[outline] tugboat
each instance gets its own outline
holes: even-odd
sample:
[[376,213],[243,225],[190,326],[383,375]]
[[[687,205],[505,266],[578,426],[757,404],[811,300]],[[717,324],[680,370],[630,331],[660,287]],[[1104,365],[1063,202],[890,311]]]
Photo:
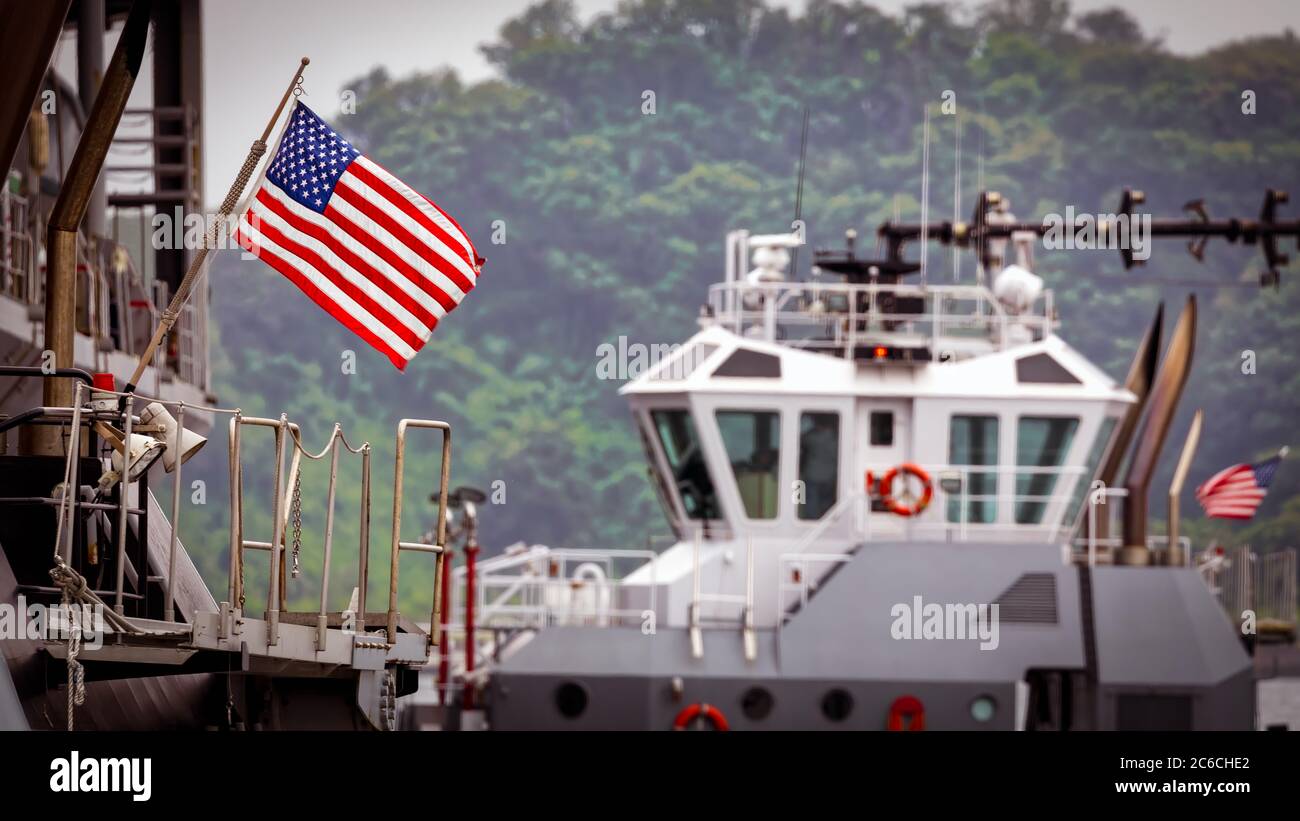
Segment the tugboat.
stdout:
[[[851,231],[842,250],[816,252],[811,281],[790,281],[790,251],[804,244],[801,233],[727,235],[725,280],[710,287],[696,334],[622,389],[676,543],[666,550],[570,550],[519,544],[492,558],[456,568],[446,615],[465,612],[465,623],[440,626],[463,644],[429,669],[404,724],[508,730],[613,729],[1247,729],[1255,727],[1255,681],[1247,645],[1205,581],[1186,539],[1147,534],[1149,485],[1192,363],[1198,305],[1189,297],[1158,366],[1164,307],[1158,308],[1125,380],[1116,381],[1058,336],[1053,294],[1033,272],[1032,250],[1051,225],[1017,222],[997,193],[985,192],[970,223],[885,224],[878,230],[883,259],[864,258]],[[1274,272],[1279,237],[1300,235],[1300,223],[1275,219],[1284,194],[1270,190],[1261,220],[1155,220],[1151,236],[1220,237],[1261,244]],[[980,266],[975,282],[932,285],[902,251],[914,239],[975,248]],[[1126,191],[1119,215],[1130,217],[1142,194]],[[1113,219],[1096,226],[1103,240],[1121,225]],[[462,505],[462,523],[477,513]]]

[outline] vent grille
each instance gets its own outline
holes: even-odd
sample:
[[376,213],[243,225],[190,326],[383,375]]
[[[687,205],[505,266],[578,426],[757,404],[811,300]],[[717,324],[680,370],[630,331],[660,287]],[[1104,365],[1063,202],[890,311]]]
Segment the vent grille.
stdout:
[[1027,573],[1022,575],[994,601],[999,607],[999,618],[1001,622],[1019,623],[1058,624],[1056,585],[1055,573]]

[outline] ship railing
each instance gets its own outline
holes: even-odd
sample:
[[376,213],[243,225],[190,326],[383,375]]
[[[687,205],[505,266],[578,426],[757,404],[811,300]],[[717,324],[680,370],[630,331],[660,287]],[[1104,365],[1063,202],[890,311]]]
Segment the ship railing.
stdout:
[[[76,330],[91,339],[95,370],[105,370],[104,357],[113,350],[133,356],[141,352],[169,299],[166,283],[157,279],[146,284],[123,246],[114,239],[82,233],[78,236],[75,280],[77,293]],[[45,299],[45,264],[39,261],[44,244],[44,227],[39,213],[34,213],[28,200],[6,186],[0,187],[0,294],[27,307],[30,319],[39,322]],[[169,341],[153,364],[160,377],[174,377],[206,391],[209,377],[209,310],[207,289],[198,289],[183,309]]]
[[37,290],[34,286],[35,246],[32,237],[34,229],[29,227],[31,216],[28,200],[11,190],[11,178],[7,178],[0,192],[0,293],[24,304],[34,304],[38,301]]
[[[656,612],[657,590],[654,574],[655,553],[650,550],[624,549],[560,549],[534,544],[518,552],[490,558],[477,563],[474,596],[476,623],[482,629],[518,628],[537,629],[558,625],[612,626],[643,623],[647,611]],[[620,607],[619,602],[625,568],[649,566],[648,598],[642,606]],[[463,565],[453,571],[451,614],[464,611],[466,571]]]
[[110,304],[113,298],[113,289],[108,279],[95,240],[88,240],[83,234],[77,244],[76,282],[77,286],[77,331],[91,339],[95,371],[107,370],[105,354],[115,346],[110,334],[111,317]]
[[[713,284],[709,291],[709,305],[713,321],[739,335],[851,358],[858,349],[888,343],[896,347],[927,348],[937,356],[972,341],[983,341],[998,349],[1047,337],[1057,325],[1053,293],[1048,289],[1025,311],[1010,314],[986,286],[974,285],[865,284],[798,282],[751,283],[736,281]],[[900,303],[913,305],[917,310],[898,310]]]
[[1243,627],[1246,619],[1253,616],[1257,636],[1265,639],[1284,638],[1294,642],[1297,630],[1297,551],[1291,548],[1257,553],[1248,544],[1231,548],[1211,547],[1197,554],[1195,563],[1207,585],[1236,629]]
[[[1007,534],[1019,540],[1029,538],[1059,544],[1064,532],[1072,523],[1069,508],[1079,493],[1078,482],[1083,481],[1085,467],[1077,465],[1046,467],[1023,465],[981,465],[927,463],[918,465],[931,476],[933,493],[930,512],[902,520],[910,537],[964,542],[974,539],[985,541],[1000,534]],[[1047,493],[1020,492],[1015,489],[1025,477],[1051,477],[1051,491]],[[972,477],[981,483],[994,482],[993,492],[971,493]],[[872,538],[872,516],[867,516],[859,533],[865,538]],[[878,478],[893,465],[879,465],[869,468],[871,475]],[[900,489],[896,482],[894,490],[897,498]],[[957,491],[948,489],[959,484]]]
[[[339,454],[344,451],[362,458],[356,633],[365,633],[371,489],[370,443],[352,446],[336,423],[324,448],[313,454],[302,445],[299,426],[283,414],[277,419],[245,416],[240,408],[221,408],[94,388],[78,381],[71,408],[39,408],[0,423],[0,434],[19,424],[57,424],[69,427],[63,488],[81,487],[79,454],[85,441],[105,422],[120,425],[120,436],[129,443],[138,435],[152,436],[178,455],[172,460],[172,502],[166,566],[163,622],[174,624],[177,554],[180,543],[184,449],[196,445],[185,427],[186,412],[229,416],[230,522],[228,600],[219,603],[218,639],[229,639],[234,622],[242,617],[246,599],[244,553],[251,549],[270,553],[267,602],[263,617],[267,624],[267,646],[279,643],[280,614],[285,605],[286,555],[291,517],[296,531],[301,510],[300,480],[301,460],[329,460],[330,468],[322,549],[322,566],[317,620],[317,650],[324,650],[329,618],[327,607],[332,561]],[[116,515],[115,536],[116,565],[115,587],[106,592],[119,619],[125,616],[125,577],[128,520],[145,514],[143,494],[137,493],[137,505],[131,505],[131,488],[145,479],[123,468],[118,484],[116,504],[83,499],[79,493],[62,492],[46,501],[59,509],[55,551],[66,568],[74,568],[74,543],[80,519],[97,512]],[[431,612],[433,627],[427,636],[430,646],[438,641],[443,544],[442,532],[435,544],[405,541],[401,537],[403,467],[408,429],[435,429],[442,433],[442,472],[445,488],[450,466],[450,426],[437,420],[402,419],[397,428],[390,572],[390,593],[385,628],[388,645],[395,644],[399,612],[397,608],[401,552],[417,552],[436,555]],[[242,442],[245,427],[271,428],[274,432],[276,461],[273,468],[272,535],[269,542],[245,538]],[[138,405],[157,403],[167,409],[172,419],[161,421],[155,415],[148,424],[135,412]],[[294,448],[287,473],[283,468],[288,447]],[[439,516],[446,516],[446,498],[440,499]]]

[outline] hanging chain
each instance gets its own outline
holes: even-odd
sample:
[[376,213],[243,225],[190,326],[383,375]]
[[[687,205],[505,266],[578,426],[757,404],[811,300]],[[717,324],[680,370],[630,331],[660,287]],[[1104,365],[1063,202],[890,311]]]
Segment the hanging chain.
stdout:
[[[238,580],[239,598],[238,605],[242,615],[246,602],[244,563],[241,551],[238,557]],[[244,473],[242,465],[240,465],[237,479],[240,495],[242,500]]]
[[295,476],[292,501],[293,529],[292,558],[292,578],[299,578],[301,570],[300,561],[301,537],[301,470]]

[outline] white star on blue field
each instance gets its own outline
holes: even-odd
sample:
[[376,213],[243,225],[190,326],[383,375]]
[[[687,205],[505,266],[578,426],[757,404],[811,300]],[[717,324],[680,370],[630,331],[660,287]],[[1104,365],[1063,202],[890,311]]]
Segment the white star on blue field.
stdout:
[[267,178],[297,202],[319,213],[323,213],[338,179],[351,163],[360,153],[306,106],[299,102],[294,111],[279,148],[267,172]]

